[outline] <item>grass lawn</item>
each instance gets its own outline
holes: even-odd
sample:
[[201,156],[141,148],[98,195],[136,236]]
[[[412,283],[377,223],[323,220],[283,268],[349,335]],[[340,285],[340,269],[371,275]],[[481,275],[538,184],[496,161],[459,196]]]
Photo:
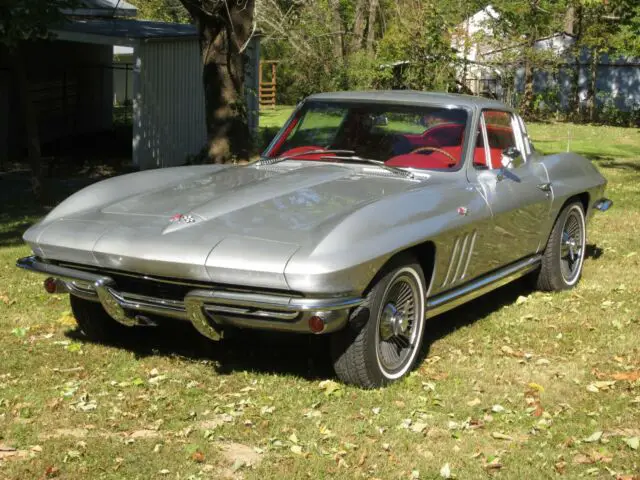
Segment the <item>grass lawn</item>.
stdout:
[[[381,391],[364,391],[334,383],[323,338],[253,335],[219,344],[206,342],[187,324],[137,332],[114,345],[90,344],[75,327],[66,296],[44,294],[41,277],[16,270],[14,260],[29,253],[19,238],[25,228],[45,212],[30,201],[26,174],[0,174],[0,479],[108,479],[331,478],[401,479],[454,477],[459,479],[636,478],[640,473],[640,130],[634,129],[548,124],[529,126],[536,145],[545,152],[565,151],[570,130],[572,150],[589,155],[610,181],[608,194],[616,203],[612,210],[595,218],[589,229],[589,252],[581,284],[571,292],[551,295],[530,291],[524,283],[513,284],[429,322],[426,333],[429,356],[409,378]],[[81,178],[58,181],[54,202],[84,184]],[[285,108],[263,114],[263,122],[276,126],[287,118]]]

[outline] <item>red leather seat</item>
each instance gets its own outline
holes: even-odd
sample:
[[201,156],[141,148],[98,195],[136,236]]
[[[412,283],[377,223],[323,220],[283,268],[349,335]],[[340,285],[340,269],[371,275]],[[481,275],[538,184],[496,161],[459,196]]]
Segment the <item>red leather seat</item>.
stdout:
[[454,162],[446,155],[438,151],[411,153],[395,156],[384,163],[387,165],[392,166],[412,168],[454,168],[459,165],[461,156],[462,147],[459,145],[450,147],[435,147],[452,155],[457,160]]
[[407,134],[403,135],[409,142],[414,149],[422,146],[447,147],[458,146],[462,144],[462,139],[464,131],[465,125],[453,123],[444,123],[430,128],[421,134]]

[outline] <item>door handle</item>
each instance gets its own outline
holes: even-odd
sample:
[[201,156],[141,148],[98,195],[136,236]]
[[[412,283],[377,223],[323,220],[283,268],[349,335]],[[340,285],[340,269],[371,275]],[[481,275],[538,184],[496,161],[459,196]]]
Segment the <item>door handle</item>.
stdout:
[[551,183],[547,182],[548,183],[542,183],[537,185],[538,188],[543,191],[549,193],[547,192],[551,192],[551,187],[552,187]]

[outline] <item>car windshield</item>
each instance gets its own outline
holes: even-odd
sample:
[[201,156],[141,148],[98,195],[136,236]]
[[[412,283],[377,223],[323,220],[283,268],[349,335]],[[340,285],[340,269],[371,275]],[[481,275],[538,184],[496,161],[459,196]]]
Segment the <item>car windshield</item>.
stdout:
[[365,159],[378,161],[389,167],[454,170],[461,165],[464,137],[469,115],[464,109],[427,106],[415,106],[367,103],[325,102],[310,101],[305,103],[293,116],[266,152],[265,157],[271,159],[295,158],[296,160],[337,161]]

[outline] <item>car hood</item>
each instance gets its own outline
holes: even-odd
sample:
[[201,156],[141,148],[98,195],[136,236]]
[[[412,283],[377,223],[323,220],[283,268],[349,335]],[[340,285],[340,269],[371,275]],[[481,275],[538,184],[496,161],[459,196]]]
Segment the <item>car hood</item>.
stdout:
[[379,199],[411,188],[415,183],[377,168],[347,165],[287,162],[287,165],[253,166],[230,168],[127,196],[104,204],[98,208],[78,212],[45,224],[35,233],[24,235],[36,252],[45,257],[163,276],[196,278],[234,284],[241,280],[237,272],[255,271],[252,281],[257,285],[267,285],[286,288],[283,273],[287,260],[302,246],[309,246],[318,242],[346,216],[358,209]]

